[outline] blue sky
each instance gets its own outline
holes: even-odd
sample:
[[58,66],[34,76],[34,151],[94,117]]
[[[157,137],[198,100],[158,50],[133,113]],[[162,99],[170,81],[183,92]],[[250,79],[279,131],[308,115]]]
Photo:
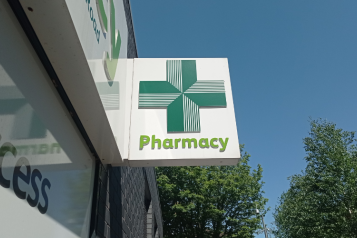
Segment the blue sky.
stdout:
[[[268,205],[273,210],[282,192],[287,190],[289,185],[288,177],[305,169],[304,152],[302,140],[309,133],[309,117],[316,119],[320,117],[336,123],[341,129],[357,131],[356,93],[357,82],[357,1],[353,0],[193,0],[131,0],[132,10],[139,57],[165,58],[192,57],[227,57],[229,62],[239,139],[251,156],[251,164],[254,168],[259,162],[264,170],[263,176],[265,196],[269,199]],[[268,212],[266,219],[267,224],[273,221],[272,212]]]

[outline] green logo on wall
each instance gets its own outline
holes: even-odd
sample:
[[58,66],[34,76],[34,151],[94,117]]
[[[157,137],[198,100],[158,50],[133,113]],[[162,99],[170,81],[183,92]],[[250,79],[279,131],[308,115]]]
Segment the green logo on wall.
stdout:
[[139,108],[167,108],[167,132],[200,132],[200,117],[199,108],[204,107],[211,108],[226,107],[226,98],[224,84],[224,80],[197,80],[196,64],[196,60],[167,60],[166,65],[166,81],[141,81],[139,87]]
[[[120,50],[121,45],[121,41],[120,32],[115,27],[115,9],[113,0],[109,0],[110,4],[109,8],[110,10],[110,52],[104,52],[104,58],[103,60],[105,72],[108,80],[114,80],[115,75],[117,67]],[[106,34],[108,31],[108,19],[105,10],[103,0],[96,0],[97,5],[98,13],[100,19],[100,23],[104,33]]]

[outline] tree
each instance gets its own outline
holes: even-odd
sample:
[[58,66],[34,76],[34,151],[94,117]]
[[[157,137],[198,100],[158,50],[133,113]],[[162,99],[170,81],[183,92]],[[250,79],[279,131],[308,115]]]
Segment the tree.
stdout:
[[164,224],[164,237],[187,238],[193,237],[198,238],[234,237],[241,238],[251,238],[256,230],[260,228],[260,220],[254,213],[255,207],[264,208],[268,199],[264,198],[262,188],[264,182],[261,181],[262,177],[262,169],[259,164],[257,170],[252,170],[248,164],[250,155],[245,153],[242,157],[238,165],[234,166],[169,167],[162,167],[156,168],[157,178]]
[[274,215],[277,228],[277,237],[284,238],[293,238],[297,237],[302,238],[326,238],[330,237],[349,238],[357,237],[357,152],[354,137],[355,133],[336,128],[336,125],[322,120],[313,120],[311,123],[311,131],[308,136],[303,140],[307,154],[305,158],[307,165],[304,171],[300,174],[294,175],[289,178],[290,182],[290,187],[287,192],[283,193],[280,199],[279,205],[276,207]]

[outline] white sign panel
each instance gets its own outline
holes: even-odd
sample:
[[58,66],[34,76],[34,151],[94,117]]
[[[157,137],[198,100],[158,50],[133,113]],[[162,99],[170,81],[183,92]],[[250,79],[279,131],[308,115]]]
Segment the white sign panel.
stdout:
[[87,0],[80,1],[66,0],[67,5],[87,60],[100,97],[121,155],[124,158],[128,156],[127,142],[128,138],[123,135],[128,133],[128,128],[129,122],[125,120],[126,111],[131,112],[125,109],[128,104],[127,97],[131,95],[127,93],[127,73],[131,73],[132,70],[126,59],[127,57],[128,33],[127,25],[123,2],[120,0]]
[[122,0],[62,0],[51,1],[30,0],[20,0],[21,4],[53,66],[93,145],[102,162],[106,164],[121,163],[123,157],[127,157],[128,149],[126,145],[128,137],[122,136],[124,131],[128,130],[128,122],[125,121],[126,105],[130,105],[126,100],[127,80],[127,73],[131,73],[131,68],[127,64],[128,31],[124,6]]
[[227,59],[134,59],[134,67],[132,97],[132,105],[130,131],[129,158],[128,159],[130,166],[178,166],[201,165],[232,165],[237,164],[240,157],[240,153],[228,65]]

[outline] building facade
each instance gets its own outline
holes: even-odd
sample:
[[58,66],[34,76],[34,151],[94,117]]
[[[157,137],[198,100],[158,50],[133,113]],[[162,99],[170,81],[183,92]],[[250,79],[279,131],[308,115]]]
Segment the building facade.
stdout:
[[[38,1],[0,0],[0,28],[3,32],[0,36],[0,199],[0,219],[3,237],[124,237],[163,237],[162,217],[154,167],[132,168],[123,164],[119,165],[103,164],[101,157],[84,127],[85,119],[79,117],[76,109],[59,79],[61,59],[52,58],[47,55],[46,41],[40,40],[33,24],[29,19],[30,15],[38,13],[40,9]],[[138,58],[129,0],[116,0],[114,4],[121,4],[124,10],[127,30],[126,49],[126,54],[119,57],[128,58]],[[67,26],[53,25],[54,32]],[[78,96],[87,88],[84,84],[78,91]],[[90,0],[82,0],[84,6],[89,6]],[[100,2],[92,0],[92,5]]]

